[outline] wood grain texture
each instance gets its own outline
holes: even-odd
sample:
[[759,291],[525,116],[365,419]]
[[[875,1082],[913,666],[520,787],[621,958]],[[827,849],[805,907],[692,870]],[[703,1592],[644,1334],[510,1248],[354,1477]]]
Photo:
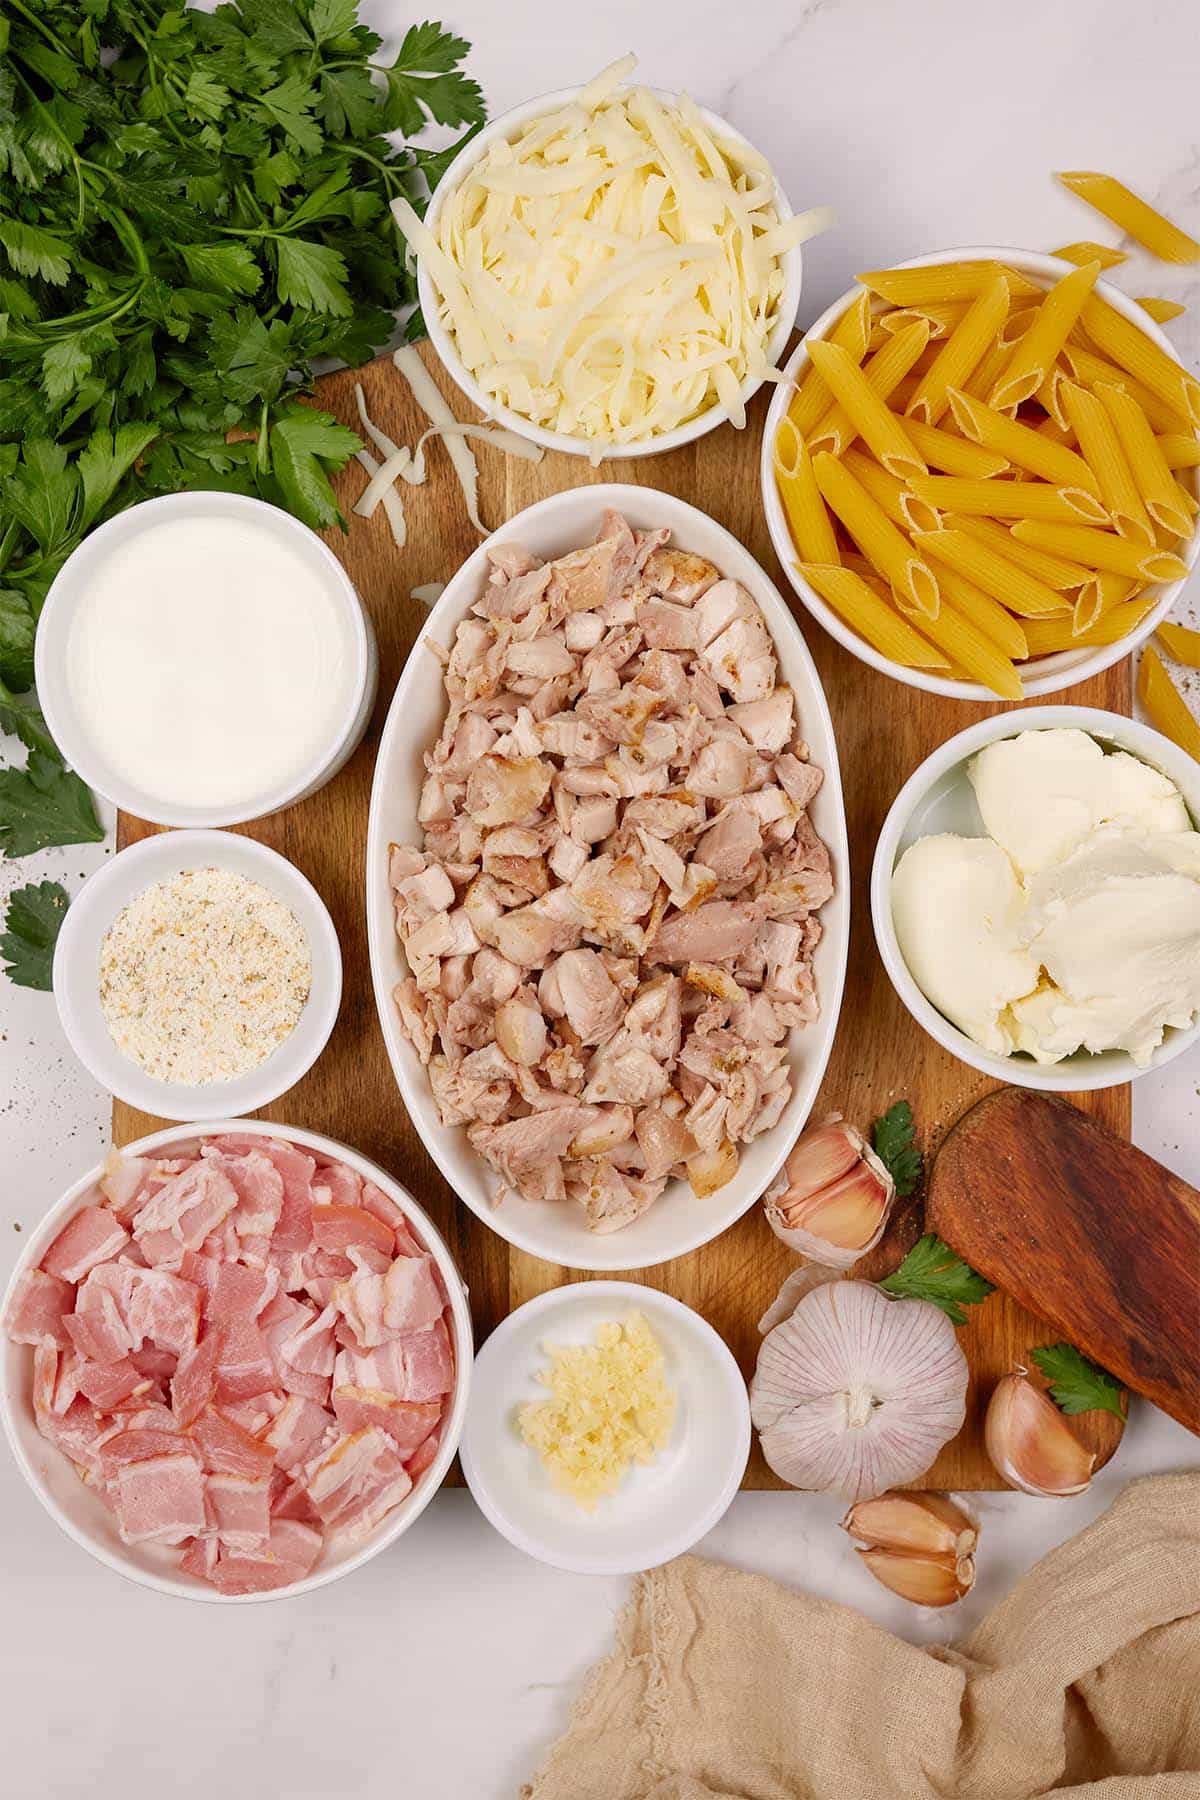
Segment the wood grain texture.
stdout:
[[959,1121],[941,1148],[929,1182],[925,1211],[933,1228],[975,1267],[1135,1391],[1151,1399],[1192,1431],[1200,1432],[1200,1192],[1074,1107],[1050,1096],[1008,1089],[985,1098]]
[[[410,543],[397,554],[382,512],[327,539],[347,567],[375,623],[381,658],[380,696],[366,741],[335,782],[308,800],[251,828],[253,834],[288,856],[310,877],[330,907],[343,947],[346,992],[334,1036],[315,1070],[262,1116],[326,1132],[375,1158],[409,1186],[441,1226],[470,1288],[480,1340],[518,1303],[576,1276],[510,1248],[456,1201],[421,1146],[401,1104],[375,1018],[367,958],[363,867],[368,803],[375,749],[397,677],[424,621],[412,587],[448,578],[476,543],[441,447],[432,445],[428,485],[404,491]],[[953,733],[1002,707],[948,701],[904,687],[868,669],[831,640],[793,599],[792,609],[819,666],[837,733],[851,845],[851,868],[837,873],[853,890],[850,960],[840,1026],[815,1116],[837,1109],[864,1126],[901,1096],[911,1100],[927,1150],[994,1084],[957,1062],[922,1033],[897,1001],[874,948],[867,899],[871,857],[881,821],[898,788],[921,760]],[[792,594],[770,548],[758,492],[758,451],[767,394],[755,401],[745,433],[726,427],[672,454],[593,469],[583,460],[550,454],[536,467],[480,447],[480,509],[491,526],[551,492],[602,480],[623,480],[679,494],[718,519],[758,557],[787,600]],[[714,1244],[640,1277],[692,1305],[719,1329],[749,1376],[758,1350],[757,1322],[796,1260],[769,1231],[756,1207]],[[992,1384],[1045,1329],[1004,1296],[997,1294],[974,1312],[961,1337],[973,1370],[966,1425],[926,1476],[924,1486],[969,1489],[1002,1486],[983,1454],[982,1413]],[[355,426],[354,381],[362,381],[373,417],[396,441],[412,443],[425,422],[389,361],[382,359],[363,371],[335,373],[320,383],[320,403]],[[1132,693],[1127,663],[1056,698],[1128,712]],[[877,1277],[893,1268],[920,1232],[919,1211],[901,1206],[888,1234],[863,1271]],[[1129,1133],[1128,1091],[1114,1088],[1080,1101],[1117,1132]],[[126,1143],[160,1123],[119,1103],[114,1108],[114,1139]],[[749,1487],[780,1487],[755,1448],[747,1476]],[[341,478],[346,513],[366,479],[355,464]],[[426,358],[460,418],[470,411],[425,349]],[[123,816],[118,841],[126,844],[154,828]]]

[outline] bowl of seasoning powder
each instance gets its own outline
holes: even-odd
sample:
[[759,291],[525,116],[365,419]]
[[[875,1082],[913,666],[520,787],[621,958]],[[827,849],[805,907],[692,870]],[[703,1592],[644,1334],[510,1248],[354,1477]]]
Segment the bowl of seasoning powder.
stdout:
[[88,881],[66,914],[55,951],[53,986],[60,1019],[71,1046],[93,1075],[114,1095],[146,1112],[174,1120],[204,1120],[252,1112],[289,1090],[317,1060],[332,1030],[341,999],[342,967],[337,935],[326,907],[309,881],[286,859],[252,839],[220,831],[195,830],[156,835],[121,851]]

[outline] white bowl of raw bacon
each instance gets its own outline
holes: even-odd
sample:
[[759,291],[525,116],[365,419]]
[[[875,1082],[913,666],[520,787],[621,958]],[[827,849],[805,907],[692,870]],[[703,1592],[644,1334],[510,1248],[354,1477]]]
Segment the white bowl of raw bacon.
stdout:
[[4,1302],[2,1417],[16,1459],[42,1504],[68,1535],[117,1572],[159,1591],[203,1601],[262,1600],[307,1592],[359,1567],[413,1524],[445,1476],[461,1435],[473,1354],[466,1290],[440,1234],[404,1188],[355,1152],[317,1135],[252,1120],[209,1127],[173,1127],[142,1139],[78,1181],[32,1233]]
[[441,1173],[483,1222],[520,1248],[569,1268],[612,1271],[653,1266],[708,1242],[744,1213],[768,1185],[807,1118],[827,1061],[840,1004],[849,933],[848,856],[836,752],[828,708],[806,644],[779,592],[742,545],[706,514],[665,492],[618,484],[579,487],[531,506],[478,548],[445,588],[400,678],[378,752],[368,831],[367,904],[373,978],[384,1037],[406,1108]]

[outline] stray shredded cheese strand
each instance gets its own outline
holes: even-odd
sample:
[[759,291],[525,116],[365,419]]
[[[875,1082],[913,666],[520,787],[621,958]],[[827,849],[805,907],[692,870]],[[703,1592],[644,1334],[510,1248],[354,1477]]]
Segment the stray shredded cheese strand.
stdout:
[[[407,381],[417,402],[435,426],[453,428],[457,423],[448,405],[425,366],[415,346],[406,344],[393,353],[393,363]],[[461,486],[470,521],[482,535],[487,535],[487,529],[479,515],[477,502],[478,488],[478,467],[474,456],[468,445],[459,437],[448,435],[445,439],[445,446]]]

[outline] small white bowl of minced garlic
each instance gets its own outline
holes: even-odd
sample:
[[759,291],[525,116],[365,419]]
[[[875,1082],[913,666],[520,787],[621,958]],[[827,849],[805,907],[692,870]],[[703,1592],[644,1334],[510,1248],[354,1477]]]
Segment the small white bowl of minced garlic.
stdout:
[[654,1567],[693,1547],[722,1518],[741,1482],[750,1449],[750,1414],[745,1384],[731,1351],[704,1319],[670,1295],[627,1281],[587,1281],[552,1289],[517,1309],[491,1335],[476,1358],[469,1409],[460,1452],[465,1479],[485,1516],[509,1542],[536,1559],[579,1574],[628,1574]]
[[250,838],[226,832],[196,830],[156,834],[122,850],[88,881],[68,910],[56,946],[52,984],[61,1022],[74,1052],[101,1084],[124,1102],[164,1119],[198,1121],[248,1114],[284,1094],[311,1068],[328,1040],[341,1003],[342,967],[337,935],[328,911],[311,883],[286,859]]

